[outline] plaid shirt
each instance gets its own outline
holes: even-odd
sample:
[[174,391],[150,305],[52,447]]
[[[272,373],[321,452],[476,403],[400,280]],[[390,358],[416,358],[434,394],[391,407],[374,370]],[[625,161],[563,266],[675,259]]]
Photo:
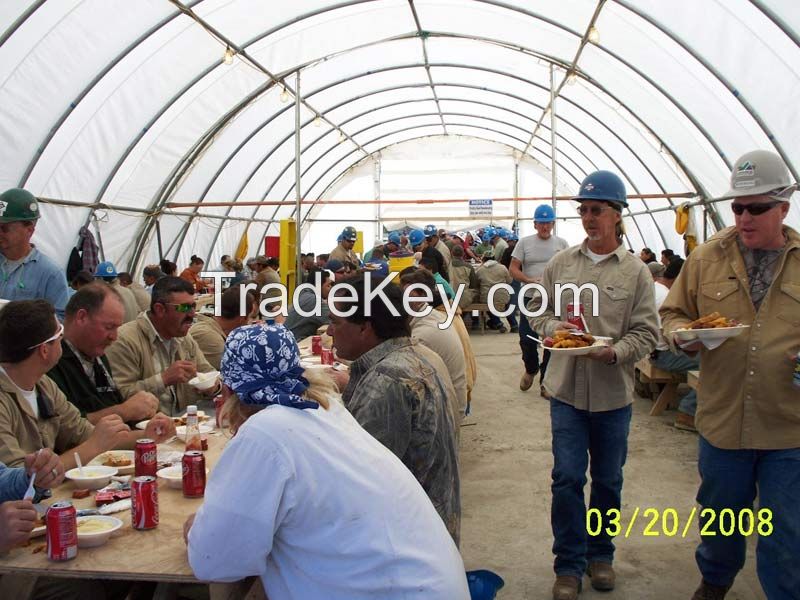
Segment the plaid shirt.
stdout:
[[81,250],[82,268],[90,273],[94,273],[99,262],[98,253],[98,248],[93,235],[87,226],[83,226],[79,231],[79,237],[78,246]]
[[461,513],[455,413],[457,404],[455,392],[444,364],[436,354],[405,336],[386,341],[364,354],[352,363],[349,383],[343,394],[344,404],[363,428],[401,459],[421,484],[457,544],[460,536],[460,521]]

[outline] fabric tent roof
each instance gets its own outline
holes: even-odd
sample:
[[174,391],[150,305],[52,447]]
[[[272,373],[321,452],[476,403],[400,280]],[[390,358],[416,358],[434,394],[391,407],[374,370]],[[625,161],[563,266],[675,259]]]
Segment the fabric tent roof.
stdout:
[[[549,110],[551,64],[555,74],[556,171],[559,189],[574,193],[584,174],[602,167],[621,174],[631,194],[690,194],[709,200],[725,191],[730,167],[737,156],[756,148],[772,149],[783,156],[796,179],[800,161],[798,102],[800,98],[800,3],[773,0],[542,0],[537,2],[482,0],[382,0],[275,2],[252,0],[65,0],[58,2],[8,0],[0,5],[4,32],[0,40],[0,188],[20,186],[59,203],[45,205],[36,243],[53,257],[65,257],[95,207],[105,255],[125,267],[139,266],[159,255],[154,226],[158,220],[164,254],[185,263],[190,253],[208,257],[232,250],[248,223],[252,249],[275,220],[294,215],[296,72],[300,72],[301,124],[301,189],[304,200],[331,199],[324,207],[302,207],[312,231],[326,214],[349,215],[333,194],[350,173],[385,149],[415,139],[476,139],[496,142],[533,169],[549,169],[552,151]],[[642,244],[665,245],[675,238],[672,212],[652,212],[682,199],[631,200],[629,220]],[[287,204],[166,209],[167,202],[261,201]],[[716,228],[732,221],[722,203],[710,207]],[[800,222],[795,199],[788,220]],[[227,46],[235,56],[229,66],[222,58]]]

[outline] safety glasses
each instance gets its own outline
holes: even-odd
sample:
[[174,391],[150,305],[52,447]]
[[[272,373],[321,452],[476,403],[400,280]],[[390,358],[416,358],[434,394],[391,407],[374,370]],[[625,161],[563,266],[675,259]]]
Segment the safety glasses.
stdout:
[[183,313],[188,313],[196,309],[196,303],[164,303],[174,307],[175,307],[176,312]]
[[785,202],[782,199],[765,203],[741,204],[735,202],[731,204],[731,208],[735,215],[740,216],[746,211],[750,213],[751,215],[756,216],[760,215]]
[[63,324],[59,323],[59,326],[55,334],[49,338],[39,343],[29,347],[26,349],[30,350],[49,343],[58,340],[63,336],[64,328]]
[[580,216],[585,216],[591,212],[591,215],[596,217],[600,216],[603,212],[609,210],[613,210],[613,208],[609,206],[599,206],[595,205],[590,207],[582,204],[578,207],[577,211]]

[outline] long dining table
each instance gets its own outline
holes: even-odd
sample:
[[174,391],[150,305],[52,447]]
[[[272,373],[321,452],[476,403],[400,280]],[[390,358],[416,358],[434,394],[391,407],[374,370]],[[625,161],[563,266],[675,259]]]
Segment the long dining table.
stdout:
[[[185,498],[181,489],[170,488],[165,480],[158,479],[159,524],[152,530],[135,530],[131,524],[131,510],[126,510],[112,515],[123,521],[123,527],[113,534],[106,544],[93,548],[79,548],[76,558],[59,562],[49,561],[45,547],[45,537],[32,537],[27,545],[15,548],[0,557],[0,598],[18,598],[25,597],[21,590],[31,590],[36,578],[44,576],[89,579],[105,579],[158,582],[156,598],[170,598],[182,583],[201,583],[194,576],[188,561],[187,552],[183,537],[183,525],[188,516],[196,512],[203,502],[203,498]],[[250,592],[254,598],[264,597],[260,582],[256,577],[237,583],[210,583],[210,595],[213,600],[243,598]],[[63,484],[52,490],[52,497],[42,504],[49,505],[58,500],[70,500],[77,509],[96,508],[93,492],[85,499],[72,499],[72,493],[77,489],[72,481],[66,480]],[[207,435],[208,449],[205,453],[207,469],[212,472],[228,439],[228,434],[216,429]],[[185,443],[176,437],[171,443],[158,445],[159,454],[167,453],[182,454]]]

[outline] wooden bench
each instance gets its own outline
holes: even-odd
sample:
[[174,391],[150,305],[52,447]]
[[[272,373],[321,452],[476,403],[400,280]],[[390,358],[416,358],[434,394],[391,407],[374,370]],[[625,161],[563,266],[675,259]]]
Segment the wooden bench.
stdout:
[[474,318],[475,316],[473,310],[478,312],[477,318],[478,317],[481,328],[481,333],[485,332],[486,322],[490,315],[489,309],[489,305],[484,303],[473,303],[464,308],[462,312],[465,315],[469,315]]
[[647,356],[637,362],[635,366],[643,383],[656,384],[662,384],[665,386],[658,392],[653,390],[653,385],[651,388],[655,402],[649,414],[653,416],[661,415],[666,409],[677,407],[677,389],[679,384],[686,381],[686,377],[681,374],[662,370],[655,367]]

